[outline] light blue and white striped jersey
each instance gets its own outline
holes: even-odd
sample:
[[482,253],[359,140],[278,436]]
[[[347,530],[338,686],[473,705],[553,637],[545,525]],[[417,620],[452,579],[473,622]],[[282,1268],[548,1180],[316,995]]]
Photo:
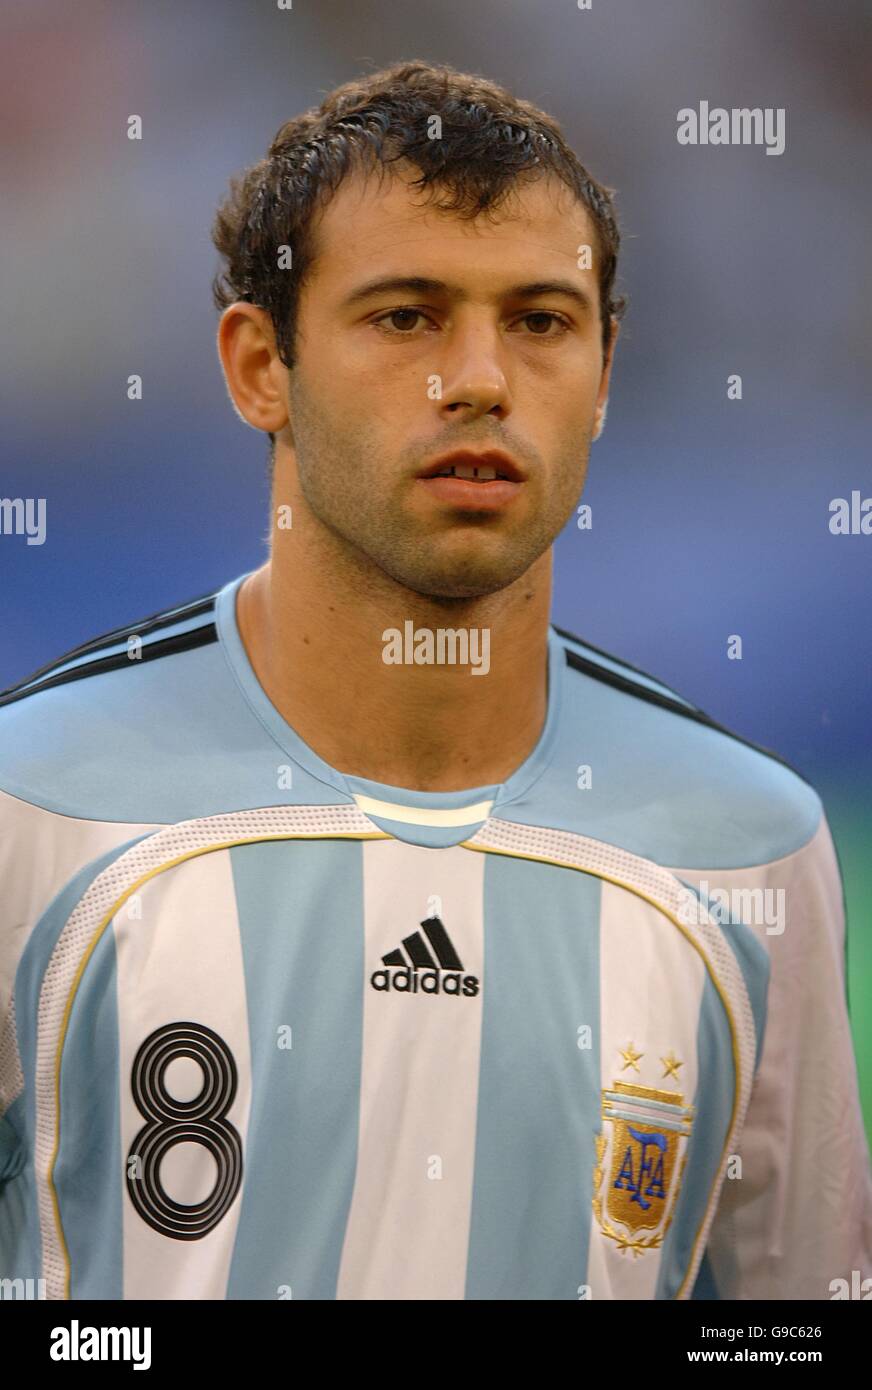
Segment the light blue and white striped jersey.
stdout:
[[549,629],[548,715],[536,748],[505,783],[454,793],[418,793],[340,774],[306,746],[267,698],[246,655],[234,614],[241,576],[214,594],[98,638],[0,696],[0,1280],[43,1282],[49,1299],[619,1299],[831,1297],[833,1280],[872,1275],[872,1189],[845,998],[843,897],[831,839],[817,794],[779,760],[727,733],[662,684],[553,627]]

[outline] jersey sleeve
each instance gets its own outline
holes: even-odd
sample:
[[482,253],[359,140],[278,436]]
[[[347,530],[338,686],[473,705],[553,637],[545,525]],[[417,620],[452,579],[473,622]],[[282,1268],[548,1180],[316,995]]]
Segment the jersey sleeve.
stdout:
[[720,1299],[827,1300],[859,1280],[872,1277],[872,1174],[860,1103],[845,984],[845,923],[841,877],[829,827],[823,813],[817,834],[800,850],[768,868],[767,885],[784,891],[783,932],[766,937],[771,963],[764,1039],[738,1152],[737,1176],[727,1177],[709,1236],[706,1261]]
[[[32,846],[25,833],[24,818],[27,808],[19,801],[0,790],[0,1117],[3,1117],[22,1090],[23,1083],[16,1045],[13,991],[15,972],[35,918],[37,903],[37,889],[29,858]],[[7,1163],[0,1156],[0,1173],[9,1170],[8,1153],[11,1142],[8,1127],[0,1124],[0,1155],[7,1155]]]
[[17,1048],[13,988],[16,969],[33,923],[34,899],[33,877],[28,868],[27,847],[22,841],[22,803],[0,790],[0,1279],[7,1280],[36,1276],[38,1271],[26,1244],[27,1206],[23,1189],[25,1154],[20,1125],[12,1121],[23,1103],[24,1080]]

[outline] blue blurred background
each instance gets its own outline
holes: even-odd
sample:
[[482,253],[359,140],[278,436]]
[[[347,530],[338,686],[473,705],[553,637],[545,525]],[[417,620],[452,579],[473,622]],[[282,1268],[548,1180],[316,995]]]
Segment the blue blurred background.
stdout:
[[[779,751],[822,791],[842,861],[849,907],[849,988],[865,1115],[872,1133],[872,732],[870,728],[871,536],[833,536],[828,529],[830,499],[871,494],[869,152],[872,141],[872,4],[847,0],[832,8],[811,0],[594,0],[589,12],[572,0],[457,0],[405,5],[399,0],[293,0],[293,8],[217,1],[30,3],[0,8],[4,34],[0,118],[3,343],[0,495],[47,498],[49,539],[42,547],[0,536],[0,689],[92,635],[218,586],[264,560],[268,500],[265,440],[241,425],[228,403],[215,351],[210,221],[230,175],[260,158],[278,126],[350,76],[403,59],[422,58],[485,74],[551,111],[592,173],[615,189],[625,238],[620,277],[632,300],[619,345],[607,429],[594,449],[585,499],[593,507],[593,530],[567,529],[557,544],[555,621],[661,677],[737,732]],[[676,112],[699,104],[786,108],[786,153],[768,157],[762,147],[679,146]],[[143,402],[126,400],[127,375],[144,377]],[[742,374],[743,400],[727,400],[727,376]],[[728,635],[743,636],[743,660],[727,660]],[[143,117],[143,140],[126,139],[129,115]]]

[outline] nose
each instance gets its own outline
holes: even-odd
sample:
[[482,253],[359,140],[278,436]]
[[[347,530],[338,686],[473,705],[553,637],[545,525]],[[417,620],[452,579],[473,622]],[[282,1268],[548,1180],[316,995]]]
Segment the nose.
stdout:
[[510,391],[503,364],[499,330],[495,325],[480,323],[456,326],[450,337],[443,363],[441,410],[449,419],[464,415],[471,418],[492,414],[503,419],[511,410]]

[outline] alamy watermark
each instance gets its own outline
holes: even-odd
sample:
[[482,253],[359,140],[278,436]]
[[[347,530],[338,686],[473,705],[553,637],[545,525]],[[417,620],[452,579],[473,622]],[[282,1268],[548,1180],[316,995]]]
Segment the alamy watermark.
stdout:
[[863,498],[860,490],[852,490],[850,499],[838,497],[831,500],[829,504],[830,519],[828,525],[829,531],[835,535],[872,535],[872,498]]
[[780,935],[784,932],[786,919],[785,914],[786,892],[785,888],[724,888],[712,887],[704,879],[699,886],[700,897],[690,888],[681,888],[679,896],[678,920],[685,925],[704,925],[712,914],[722,922],[742,923],[750,927],[764,927],[767,935]]
[[385,664],[448,665],[469,665],[473,676],[488,674],[490,662],[490,628],[435,629],[415,628],[412,620],[405,620],[402,631],[397,628],[386,628],[382,634],[383,648],[382,659]]
[[54,1361],[118,1361],[133,1362],[133,1370],[148,1370],[151,1366],[151,1327],[80,1325],[79,1319],[73,1319],[70,1326],[56,1326],[51,1332],[50,1358]]
[[708,100],[700,100],[698,109],[682,108],[676,114],[678,125],[676,136],[678,143],[685,145],[765,145],[767,155],[782,155],[786,142],[786,108],[734,108],[710,107]]
[[45,542],[46,520],[46,498],[6,498],[0,497],[0,536],[11,535],[26,535],[28,545],[41,545]]
[[0,1277],[0,1301],[8,1300],[41,1301],[47,1299],[45,1278],[20,1278]]

